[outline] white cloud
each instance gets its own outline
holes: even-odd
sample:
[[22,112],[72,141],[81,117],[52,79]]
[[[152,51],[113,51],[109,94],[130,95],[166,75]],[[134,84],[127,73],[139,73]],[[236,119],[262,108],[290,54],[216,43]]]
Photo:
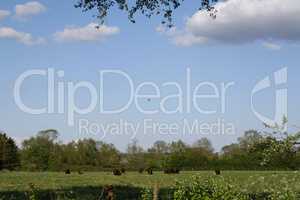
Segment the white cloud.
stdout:
[[32,1],[24,4],[19,4],[15,6],[15,13],[16,17],[22,19],[35,15],[39,14],[45,11],[46,11],[46,7],[42,4],[36,1]]
[[55,40],[60,41],[101,41],[110,36],[119,33],[120,31],[118,27],[111,27],[104,25],[99,25],[95,23],[91,23],[83,27],[68,27],[64,29],[64,30],[60,32],[56,32],[54,35]]
[[186,33],[188,32],[179,31],[175,28],[177,27],[167,28],[166,26],[160,25],[158,26],[157,26],[155,30],[159,33],[167,36],[170,38],[171,38],[172,43],[179,46],[187,46],[185,47],[191,46],[195,44],[203,44],[207,42],[207,39],[202,37],[197,37],[192,34]]
[[203,44],[207,42],[207,38],[203,37],[197,37],[192,34],[180,34],[176,35],[173,39],[173,41],[176,45],[181,46],[187,46],[185,47],[191,46],[195,44]]
[[158,25],[160,26],[157,26],[155,30],[159,33],[165,33],[166,31],[166,27],[162,25]]
[[264,47],[271,50],[281,50],[281,46],[277,44],[269,42],[264,42],[262,43],[263,47]]
[[31,34],[22,32],[19,32],[12,28],[8,27],[0,27],[0,39],[12,39],[17,41],[23,44],[28,45],[34,45],[41,44],[45,43],[45,39],[41,38],[34,38]]
[[227,43],[231,44],[255,42],[256,41],[272,41],[276,40],[285,41],[300,41],[300,0],[274,0],[229,0],[217,3],[215,7],[218,10],[216,19],[212,19],[206,11],[198,11],[191,17],[187,19],[184,31],[178,35],[174,36],[174,40],[184,41],[176,43],[180,45],[189,45],[202,43],[202,41]]
[[10,12],[6,10],[0,10],[0,20],[2,20],[11,14],[10,13]]
[[168,28],[167,27],[163,25],[158,25],[160,26],[157,26],[155,30],[159,33],[169,36],[173,36],[177,34],[177,30],[176,27]]

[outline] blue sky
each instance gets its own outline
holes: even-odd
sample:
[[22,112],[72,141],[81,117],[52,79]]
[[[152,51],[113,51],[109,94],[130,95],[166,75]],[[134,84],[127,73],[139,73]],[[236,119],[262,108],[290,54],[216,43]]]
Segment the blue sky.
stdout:
[[[78,9],[74,9],[72,1],[55,2],[43,0],[33,3],[27,0],[5,0],[0,2],[0,103],[1,107],[0,128],[19,141],[35,134],[41,129],[54,128],[60,131],[60,140],[69,141],[84,137],[93,137],[98,140],[100,136],[84,135],[78,133],[78,128],[68,126],[66,114],[51,114],[33,115],[22,112],[15,103],[13,94],[15,81],[25,70],[54,68],[56,70],[63,70],[65,74],[64,82],[88,81],[97,85],[99,77],[98,72],[105,69],[117,69],[126,72],[137,85],[143,82],[150,81],[159,85],[168,81],[175,81],[184,87],[187,67],[191,70],[192,83],[194,87],[199,83],[206,81],[219,85],[224,82],[232,82],[236,84],[229,90],[225,114],[219,111],[210,115],[197,113],[194,109],[191,113],[177,113],[169,115],[162,112],[152,115],[142,114],[133,106],[121,114],[104,115],[97,110],[85,115],[76,115],[76,119],[84,118],[97,123],[109,124],[124,119],[134,122],[139,122],[147,117],[160,122],[176,123],[186,119],[192,122],[197,119],[203,122],[213,122],[220,118],[235,125],[236,130],[234,135],[184,135],[180,134],[174,135],[138,134],[136,137],[141,144],[147,147],[157,140],[163,139],[168,141],[180,139],[190,143],[204,136],[210,138],[218,151],[221,146],[233,142],[246,130],[254,128],[262,130],[262,123],[252,112],[250,104],[251,90],[262,79],[285,67],[288,68],[288,91],[288,110],[289,126],[300,125],[299,110],[300,97],[298,88],[300,71],[299,64],[299,45],[300,31],[292,25],[300,21],[300,4],[294,0],[289,0],[291,6],[280,10],[282,22],[277,20],[278,0],[266,0],[270,5],[261,21],[264,22],[263,26],[255,20],[255,16],[259,17],[260,9],[255,0],[248,5],[245,0],[241,0],[240,9],[236,13],[236,20],[232,19],[230,3],[220,4],[220,16],[227,20],[212,22],[204,17],[202,13],[197,13],[197,4],[187,2],[176,12],[175,21],[176,29],[168,30],[160,26],[160,17],[155,17],[151,20],[137,15],[137,24],[131,24],[124,13],[113,13],[106,20],[105,27],[93,31],[88,25],[97,22],[90,13],[83,13]],[[22,89],[23,98],[25,103],[34,107],[44,106],[47,98],[47,87],[45,79],[39,77],[26,82]],[[107,101],[113,105],[119,105],[126,100],[128,94],[127,85],[120,79],[112,78],[106,81],[108,90],[104,93]],[[270,117],[274,116],[275,94],[275,85],[257,96],[255,104],[260,111]],[[124,151],[131,138],[127,135],[108,135],[103,140],[112,143]],[[75,98],[77,105],[85,107],[90,101],[87,91],[81,90]],[[206,108],[219,107],[218,101],[205,100],[199,104]],[[157,107],[160,99],[142,103],[147,108]],[[242,13],[247,7],[251,8],[250,17],[245,17]],[[166,95],[175,91],[162,88],[162,92]],[[173,107],[177,104],[171,101],[168,106]],[[231,4],[235,4],[238,0],[230,0]],[[145,89],[146,93],[152,91]],[[288,15],[293,14],[293,19]]]

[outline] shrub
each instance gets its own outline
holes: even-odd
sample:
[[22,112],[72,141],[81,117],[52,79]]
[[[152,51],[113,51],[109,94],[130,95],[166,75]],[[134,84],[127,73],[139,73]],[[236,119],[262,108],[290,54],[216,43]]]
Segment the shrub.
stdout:
[[186,181],[179,183],[177,183],[176,189],[174,195],[174,199],[177,200],[195,199],[216,200],[226,200],[230,199],[235,200],[250,200],[250,199],[246,194],[242,194],[242,193],[235,190],[234,191],[234,186],[227,182],[222,178],[214,179],[213,178],[204,180],[199,177],[194,177],[192,180]]
[[139,173],[143,173],[144,171],[143,167],[142,169],[141,167],[138,171]]
[[29,200],[38,200],[39,198],[38,194],[39,192],[35,185],[32,183],[30,183],[29,186],[29,190],[27,194]]
[[276,183],[277,186],[271,185],[264,188],[263,187],[263,191],[259,191],[255,192],[249,188],[249,185],[260,185],[260,182],[264,181],[264,177],[260,177],[259,180],[255,181],[243,186],[239,187],[235,184],[235,179],[225,178],[221,176],[217,176],[209,178],[194,177],[185,181],[177,182],[175,187],[174,198],[176,200],[198,199],[209,200],[272,200],[297,200],[297,193],[293,191],[289,185],[288,180],[281,180],[280,184]]
[[141,193],[141,200],[153,200],[153,191],[149,188],[144,188]]
[[65,172],[65,174],[69,175],[70,173],[71,175],[71,170],[70,169],[66,169]]

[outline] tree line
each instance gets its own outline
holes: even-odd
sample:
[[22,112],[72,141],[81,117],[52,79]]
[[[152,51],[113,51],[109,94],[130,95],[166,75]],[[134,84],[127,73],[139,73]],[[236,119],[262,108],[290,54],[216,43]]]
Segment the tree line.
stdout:
[[168,143],[164,141],[156,141],[150,148],[145,149],[135,140],[128,145],[126,152],[119,151],[114,145],[91,139],[84,139],[64,144],[58,140],[58,131],[50,129],[41,131],[35,136],[23,141],[20,147],[16,145],[15,141],[6,134],[2,132],[0,134],[0,170],[56,171],[61,171],[66,169],[92,171],[102,171],[111,170],[117,168],[123,168],[127,170],[138,171],[150,168],[156,170],[176,169],[181,170],[289,170],[296,170],[300,168],[300,149],[296,144],[300,134],[288,136],[284,139],[279,139],[274,135],[267,135],[255,130],[246,131],[242,137],[238,138],[237,142],[224,146],[220,152],[215,152],[212,143],[206,138],[202,138],[196,141],[192,144],[187,144],[180,140]]

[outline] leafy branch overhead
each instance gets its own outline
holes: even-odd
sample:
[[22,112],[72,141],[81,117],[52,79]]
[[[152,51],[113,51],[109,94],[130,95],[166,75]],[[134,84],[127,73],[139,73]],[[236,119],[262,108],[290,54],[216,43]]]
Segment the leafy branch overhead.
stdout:
[[[77,8],[81,8],[85,12],[94,10],[98,13],[96,15],[101,21],[103,23],[106,16],[108,16],[109,12],[113,7],[117,7],[120,10],[125,11],[128,15],[128,19],[133,23],[135,23],[135,14],[139,13],[149,18],[154,15],[158,15],[162,16],[162,23],[167,25],[171,27],[172,25],[173,14],[175,10],[181,6],[184,0],[78,0],[75,6]],[[215,14],[213,4],[219,0],[199,0],[199,10],[204,9],[210,12],[213,17]]]

